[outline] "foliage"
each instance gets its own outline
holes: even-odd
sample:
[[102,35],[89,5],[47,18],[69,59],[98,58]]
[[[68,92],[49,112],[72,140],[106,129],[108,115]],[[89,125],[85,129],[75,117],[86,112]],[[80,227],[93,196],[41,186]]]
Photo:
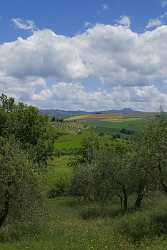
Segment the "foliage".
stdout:
[[14,99],[6,96],[2,94],[0,98],[1,102],[0,109],[0,118],[2,117],[0,124],[0,134],[7,137],[11,135],[15,137],[16,141],[19,142],[23,150],[29,153],[30,159],[39,164],[40,165],[46,165],[48,158],[53,152],[53,147],[54,139],[56,135],[54,130],[51,126],[47,117],[40,115],[38,110],[33,107],[25,105],[22,103],[16,103]]
[[[87,142],[83,147],[85,154],[81,154],[81,158],[79,159],[78,164],[76,163],[74,170],[74,176],[72,185],[74,190],[77,190],[74,193],[84,197],[88,199],[98,199],[102,200],[111,199],[113,195],[121,195],[127,196],[127,192],[131,190],[131,182],[128,182],[130,175],[130,162],[132,151],[129,146],[129,142],[128,141],[108,139],[107,141],[105,138],[99,142],[95,140],[95,142],[90,139]],[[127,197],[123,197],[125,198],[124,202],[127,203]],[[128,204],[123,204],[126,206]]]
[[114,225],[116,231],[124,235],[133,241],[140,241],[144,239],[149,239],[149,238],[153,239],[167,234],[167,225],[166,227],[167,218],[166,205],[166,201],[164,204],[164,197],[160,199],[156,198],[158,199],[158,204],[153,206],[155,207],[149,206],[149,207],[139,211],[127,214],[122,217],[118,218]]
[[53,186],[48,192],[48,198],[55,198],[59,196],[64,196],[68,194],[69,192],[69,186],[67,182],[64,178],[59,178]]
[[93,136],[85,140],[81,148],[80,154],[74,163],[74,175],[72,185],[74,194],[89,200],[108,200],[113,198],[111,197],[119,196],[121,207],[127,210],[128,208],[128,196],[136,194],[136,200],[134,205],[135,209],[139,209],[145,196],[146,195],[157,190],[161,189],[167,193],[167,186],[166,182],[167,176],[166,162],[167,156],[166,154],[167,150],[167,117],[161,114],[160,116],[150,120],[143,130],[132,138],[127,138],[123,139],[104,137],[99,138]]
[[48,159],[51,155],[53,151],[53,144],[55,136],[55,132],[50,123],[49,119],[39,114],[39,112],[36,108],[15,102],[14,98],[2,94],[0,98],[0,187],[1,191],[0,198],[0,226],[4,232],[0,236],[1,241],[6,238],[5,233],[8,229],[9,238],[18,236],[22,232],[29,232],[33,233],[36,227],[39,216],[42,212],[42,193],[43,191],[40,184],[41,176],[41,167],[46,167]]
[[13,138],[8,138],[8,139],[0,137],[0,187],[1,191],[0,198],[0,227],[5,223],[8,225],[15,225],[16,227],[20,224],[24,225],[24,222],[27,228],[30,227],[36,223],[37,215],[39,211],[38,210],[41,206],[42,197],[40,190],[39,182],[36,175],[33,170],[32,166],[32,162],[28,159],[27,155],[21,150],[19,145],[15,142]]

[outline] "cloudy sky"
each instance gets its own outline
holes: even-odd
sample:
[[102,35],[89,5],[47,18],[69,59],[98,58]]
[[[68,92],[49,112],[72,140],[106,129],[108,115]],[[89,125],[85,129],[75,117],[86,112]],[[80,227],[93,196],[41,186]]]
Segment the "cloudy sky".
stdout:
[[167,111],[167,0],[69,0],[56,1],[52,0],[17,0],[13,1],[1,0],[0,5],[0,91],[14,97],[18,100],[43,108],[49,108],[71,110],[102,110],[126,108],[148,111],[158,110],[160,105]]

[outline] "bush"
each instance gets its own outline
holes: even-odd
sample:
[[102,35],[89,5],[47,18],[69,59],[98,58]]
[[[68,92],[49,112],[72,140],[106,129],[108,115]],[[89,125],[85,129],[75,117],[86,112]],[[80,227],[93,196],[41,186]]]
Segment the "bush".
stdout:
[[122,234],[124,234],[128,236],[128,238],[134,241],[138,241],[142,239],[151,237],[155,235],[156,234],[156,230],[155,225],[152,224],[151,218],[146,212],[146,214],[142,212],[137,212],[135,213],[126,215],[118,221],[115,227],[115,229],[121,233]]
[[89,207],[85,208],[82,208],[79,213],[82,219],[86,219],[84,220],[90,219],[94,219],[101,216],[101,209],[98,208],[100,207]]
[[167,213],[166,209],[164,210],[158,211],[154,214],[152,216],[152,222],[155,226],[156,228],[156,232],[158,235],[167,234]]
[[60,178],[55,184],[53,188],[51,188],[48,192],[48,198],[50,199],[55,198],[60,196],[64,196],[68,194],[68,190],[69,190],[68,184],[66,180],[62,178]]
[[36,239],[41,232],[42,232],[44,225],[43,221],[42,223],[41,220],[41,216],[45,216],[44,215],[43,211],[42,213],[38,214],[38,218],[36,217],[34,221],[20,222],[19,221],[14,223],[9,224],[5,224],[5,225],[1,227],[0,234],[0,242],[9,242],[23,240],[25,237],[27,241],[28,238],[32,239]]
[[81,218],[86,220],[89,219],[96,219],[98,217],[104,218],[107,217],[114,217],[118,216],[124,212],[121,210],[115,209],[109,208],[111,207],[97,206],[93,206],[91,207],[86,207],[81,209],[79,215],[80,213]]
[[156,236],[161,236],[165,234],[167,234],[167,213],[166,208],[161,207],[163,208],[153,210],[149,209],[148,211],[144,211],[136,212],[135,213],[126,215],[123,217],[117,222],[115,227],[117,231],[128,236],[131,240],[136,241],[143,240],[141,239],[148,238],[153,238]]

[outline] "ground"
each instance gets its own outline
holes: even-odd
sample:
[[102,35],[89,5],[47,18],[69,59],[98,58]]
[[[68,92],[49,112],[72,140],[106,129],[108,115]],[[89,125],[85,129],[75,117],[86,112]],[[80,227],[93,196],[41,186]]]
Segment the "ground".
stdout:
[[75,199],[68,197],[63,198],[58,198],[54,200],[49,200],[47,205],[49,213],[45,227],[43,228],[43,232],[36,238],[28,240],[24,240],[17,242],[0,244],[0,249],[5,250],[22,250],[26,249],[35,250],[89,250],[93,249],[98,250],[106,250],[104,249],[113,250],[167,250],[167,239],[148,240],[142,241],[140,245],[132,243],[127,239],[119,234],[115,234],[114,229],[114,224],[117,219],[108,218],[104,219],[101,218],[97,219],[84,220],[80,218],[79,213],[81,205],[76,205]]

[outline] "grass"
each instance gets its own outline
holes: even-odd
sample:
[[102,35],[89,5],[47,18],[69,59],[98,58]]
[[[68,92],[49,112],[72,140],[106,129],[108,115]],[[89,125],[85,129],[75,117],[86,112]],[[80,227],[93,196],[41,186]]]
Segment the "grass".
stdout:
[[[46,214],[43,228],[40,234],[29,239],[23,239],[19,241],[0,243],[0,249],[5,250],[22,250],[26,249],[37,250],[92,250],[90,249],[101,250],[105,249],[112,250],[167,250],[167,239],[166,237],[151,239],[143,239],[138,243],[134,243],[131,239],[128,234],[123,233],[119,229],[120,225],[126,228],[126,224],[130,221],[133,222],[132,229],[135,229],[137,234],[138,225],[142,218],[139,214],[131,214],[123,216],[117,212],[119,208],[115,200],[109,204],[95,203],[97,202],[91,203],[78,202],[74,197],[58,197],[54,199],[50,199],[46,201]],[[52,159],[49,163],[49,170],[47,176],[48,186],[49,188],[61,178],[70,178],[71,173],[71,169],[68,165],[69,160],[69,156],[60,156],[62,157]],[[163,203],[152,201],[156,204],[153,208],[151,203],[146,206],[147,212],[151,208],[151,213],[158,211],[159,207],[165,211],[166,211],[166,200],[162,196]],[[140,213],[145,213],[145,211]]]
[[75,150],[79,149],[81,145],[83,140],[91,134],[90,130],[82,130],[80,133],[76,134],[70,134],[72,133],[66,134],[58,138],[55,143],[55,150],[60,152],[65,151],[70,153],[74,150]]
[[79,116],[74,116],[66,118],[65,121],[71,121],[78,120],[85,119],[89,117],[89,115],[77,115]]
[[137,131],[141,129],[145,122],[145,120],[143,119],[129,118],[131,119],[123,119],[120,121],[90,121],[84,122],[84,124],[92,128],[98,134],[102,133],[105,134],[119,134],[121,129],[125,129]]
[[68,156],[62,156],[60,157],[55,157],[49,161],[48,171],[47,176],[47,182],[48,186],[50,186],[54,185],[56,181],[63,178],[64,179],[69,179],[72,173],[72,169],[68,166],[68,164],[70,157]]
[[137,120],[142,119],[146,117],[150,116],[150,114],[148,115],[141,113],[126,115],[121,114],[107,113],[108,114],[102,113],[104,114],[91,114],[85,115],[73,116],[69,118],[65,119],[69,121],[75,120],[84,121],[113,121],[120,122],[126,120]]
[[76,205],[74,198],[67,197],[65,198],[58,198],[54,200],[50,200],[47,205],[48,207],[49,214],[46,220],[45,228],[43,228],[43,232],[36,238],[27,240],[23,240],[18,242],[13,242],[0,244],[0,249],[5,250],[23,250],[25,249],[38,250],[88,250],[92,249],[99,250],[107,249],[110,250],[135,250],[133,249],[140,250],[167,250],[167,238],[161,238],[153,240],[144,240],[139,244],[135,244],[129,240],[125,237],[117,233],[115,233],[114,226],[118,218],[102,218],[91,220],[84,220],[80,217],[78,212],[83,205],[81,204]]

